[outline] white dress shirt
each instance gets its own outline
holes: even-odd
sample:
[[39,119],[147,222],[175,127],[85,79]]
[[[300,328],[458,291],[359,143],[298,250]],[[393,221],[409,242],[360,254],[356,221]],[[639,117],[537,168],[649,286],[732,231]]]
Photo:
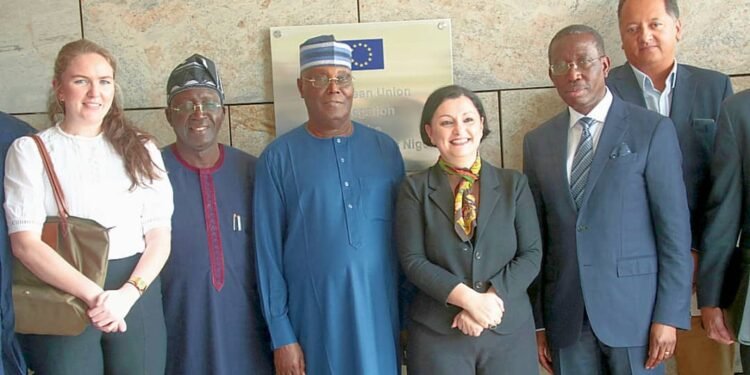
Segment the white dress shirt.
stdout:
[[593,118],[594,123],[589,129],[592,136],[594,155],[596,152],[599,138],[600,138],[606,119],[609,110],[613,101],[613,97],[609,90],[605,88],[606,92],[604,98],[587,114],[581,114],[569,106],[570,120],[568,134],[567,161],[567,170],[568,182],[570,178],[574,156],[580,140],[582,132],[582,127],[577,125],[580,118],[585,117]]
[[[142,252],[145,247],[144,234],[154,228],[171,228],[171,217],[173,209],[172,187],[166,175],[160,152],[151,141],[145,145],[161,178],[146,186],[130,189],[131,183],[124,166],[123,160],[101,133],[94,137],[84,137],[67,134],[57,125],[39,133],[47,149],[59,179],[70,215],[91,219],[109,229],[110,240],[109,259],[120,259]],[[28,231],[40,233],[47,216],[58,216],[58,209],[35,142],[30,137],[22,137],[13,142],[6,159],[5,191],[6,195],[5,208],[9,233]]]

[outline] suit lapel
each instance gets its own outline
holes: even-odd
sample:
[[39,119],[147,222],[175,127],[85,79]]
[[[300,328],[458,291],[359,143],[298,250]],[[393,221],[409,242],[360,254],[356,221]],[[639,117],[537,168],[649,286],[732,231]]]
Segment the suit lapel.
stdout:
[[450,183],[446,174],[441,171],[439,166],[436,164],[429,169],[428,183],[431,190],[429,196],[432,203],[438,207],[452,224],[454,221],[454,208],[453,204],[454,200],[454,192],[452,192]]
[[486,230],[488,221],[496,207],[497,204],[500,197],[500,182],[499,177],[494,168],[487,164],[487,167],[483,166],[480,175],[480,190],[477,227],[477,232],[475,236],[477,244],[480,241],[481,237]]
[[613,80],[614,88],[619,96],[625,101],[638,105],[645,108],[646,106],[644,97],[631,66],[626,63],[612,76]]
[[588,178],[581,209],[585,207],[589,197],[599,178],[609,158],[610,151],[621,141],[628,126],[625,117],[624,103],[614,95],[612,104],[608,112],[602,132],[597,145]]
[[691,78],[692,73],[678,64],[676,75],[677,80],[672,95],[672,102],[670,112],[670,117],[676,126],[687,123],[692,111],[692,105],[694,97],[696,93],[696,83]]

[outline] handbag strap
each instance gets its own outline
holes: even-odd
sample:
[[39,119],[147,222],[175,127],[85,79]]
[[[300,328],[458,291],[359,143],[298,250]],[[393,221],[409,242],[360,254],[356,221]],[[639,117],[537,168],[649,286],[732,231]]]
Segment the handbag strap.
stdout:
[[56,173],[50,157],[42,140],[37,134],[29,135],[35,142],[37,146],[50,182],[58,209],[58,214],[60,218],[63,229],[63,235],[67,235],[67,226],[68,210],[66,204],[65,198]]

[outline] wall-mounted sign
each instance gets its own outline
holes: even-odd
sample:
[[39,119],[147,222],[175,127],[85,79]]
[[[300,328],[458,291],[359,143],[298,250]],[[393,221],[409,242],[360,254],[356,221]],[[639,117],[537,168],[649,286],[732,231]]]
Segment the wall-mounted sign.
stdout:
[[419,124],[423,104],[429,94],[437,88],[453,83],[451,36],[450,19],[432,20],[305,26],[271,28],[270,34],[272,57],[275,119],[277,135],[283,134],[308,120],[304,104],[297,90],[296,80],[299,76],[299,45],[309,38],[324,34],[332,34],[340,41],[348,43],[353,49],[354,98],[352,116],[354,120],[387,133],[399,143],[408,171],[423,169],[436,162],[438,153],[434,148],[424,147],[419,134]]

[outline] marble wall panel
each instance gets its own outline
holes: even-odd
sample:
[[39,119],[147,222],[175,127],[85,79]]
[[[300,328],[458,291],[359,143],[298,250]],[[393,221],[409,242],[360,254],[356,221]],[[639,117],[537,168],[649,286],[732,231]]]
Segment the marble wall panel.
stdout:
[[681,62],[716,70],[729,74],[743,74],[750,73],[750,35],[747,31],[747,21],[750,17],[750,1],[718,0],[688,1],[679,1],[683,28],[683,39],[678,45],[678,57]]
[[750,76],[744,76],[740,77],[735,77],[731,79],[732,84],[733,86],[734,92],[739,92],[745,90],[750,89]]
[[66,43],[81,37],[81,30],[78,1],[65,1],[53,2],[42,0],[3,0],[0,15],[0,83],[0,111],[14,113],[45,112],[47,95],[51,83],[53,63],[59,48]]
[[497,167],[502,167],[503,159],[502,135],[501,131],[499,101],[497,92],[477,93],[484,107],[487,118],[485,120],[491,133],[482,141],[480,150],[482,158],[488,161],[493,165]]
[[14,115],[19,119],[27,123],[33,127],[38,130],[43,130],[51,126],[51,124],[46,114],[30,114],[26,115]]
[[275,137],[274,109],[272,105],[266,104],[264,105],[252,105],[230,106],[230,112],[231,124],[232,146],[240,149],[257,157]]
[[[458,2],[447,0],[360,0],[361,22],[389,21],[434,18],[452,18],[452,24],[455,82],[475,90],[547,86],[549,82],[546,74],[548,42],[557,30],[571,23],[582,23],[589,24],[602,31],[607,45],[620,45],[616,25],[616,3],[609,0],[592,0],[584,2],[572,0],[565,0],[554,2],[546,0],[531,0],[520,2],[503,1],[469,0]],[[617,50],[613,50],[615,62],[624,61]]]
[[560,112],[566,107],[554,88],[545,88],[541,89],[503,91],[500,95],[500,105],[503,122],[502,127],[503,154],[506,168],[522,170],[523,164],[523,139],[526,133],[538,126]]
[[164,105],[166,80],[172,69],[191,54],[200,53],[214,60],[219,68],[225,87],[227,103],[267,102],[272,100],[272,93],[269,26],[279,26],[357,22],[357,5],[355,0],[337,2],[333,7],[330,2],[321,0],[259,1],[186,0],[143,1],[128,0],[89,0],[82,2],[83,24],[85,36],[109,48],[120,61],[119,81],[129,99],[128,107],[151,107]]
[[[269,56],[268,27],[273,26],[351,22],[370,22],[447,17],[452,19],[456,83],[485,92],[480,94],[487,108],[489,125],[493,131],[482,147],[483,156],[494,164],[521,169],[521,142],[525,133],[564,107],[546,78],[546,48],[550,37],[559,27],[576,22],[590,24],[602,31],[615,64],[623,62],[615,16],[615,4],[605,0],[551,2],[547,0],[530,0],[524,3],[467,0],[460,4],[446,0],[352,0],[332,6],[322,0],[285,2],[193,1],[135,1],[93,0],[82,2],[83,25],[79,16],[79,2],[61,2],[52,7],[44,0],[5,0],[12,2],[0,16],[0,23],[7,26],[0,33],[0,110],[14,113],[40,130],[49,125],[42,113],[51,76],[51,66],[60,45],[84,35],[112,50],[120,61],[119,81],[123,89],[127,108],[143,108],[129,113],[139,125],[156,135],[162,145],[170,143],[175,139],[159,108],[164,105],[164,85],[169,71],[190,53],[199,52],[214,58],[219,65],[230,103],[268,102],[272,99]],[[684,37],[679,46],[679,61],[724,71],[730,74],[750,73],[748,34],[737,32],[749,14],[750,2],[707,0],[682,4]],[[271,104],[231,106],[221,134],[222,140],[257,155],[274,137],[273,108]],[[732,78],[736,91],[750,88],[750,75]],[[531,88],[527,90],[503,90],[516,88]]]
[[[6,0],[0,17],[0,82],[0,109],[12,113],[30,113],[43,111],[55,55],[60,46],[83,35],[111,49],[120,61],[119,81],[123,85],[127,108],[150,108],[163,106],[165,79],[172,68],[190,54],[198,51],[216,60],[224,78],[229,103],[268,103],[272,97],[269,51],[268,27],[275,26],[353,22],[370,22],[451,17],[453,25],[453,41],[456,82],[478,91],[546,87],[546,55],[547,42],[555,31],[569,23],[587,23],[602,31],[615,65],[622,62],[615,12],[616,3],[608,0],[563,0],[556,2],[545,0],[531,0],[524,2],[472,0],[457,2],[446,0],[346,0],[335,5],[323,0],[258,1],[98,0],[53,2],[49,0]],[[679,47],[679,61],[737,74],[750,74],[750,34],[741,32],[750,13],[750,2],[742,0],[706,0],[682,3],[684,37]]]
[[[477,90],[546,86],[546,54],[548,42],[557,30],[571,23],[585,23],[602,32],[607,50],[615,66],[625,61],[620,45],[616,11],[617,1],[593,0],[588,1],[564,0],[557,2],[542,0],[490,2],[483,0],[470,0],[459,2],[447,0],[360,0],[361,22],[389,21],[432,18],[452,18],[455,82]],[[732,74],[750,72],[750,35],[744,32],[746,20],[750,15],[750,1],[707,0],[698,2],[683,2],[682,20],[685,26],[684,40],[680,45],[679,57],[682,61],[723,71]]]
[[[137,126],[155,137],[157,146],[162,147],[175,142],[176,138],[171,126],[167,121],[163,109],[147,109],[143,110],[127,110],[126,115]],[[230,144],[230,134],[228,120],[226,116],[224,122],[219,134],[219,142]]]

